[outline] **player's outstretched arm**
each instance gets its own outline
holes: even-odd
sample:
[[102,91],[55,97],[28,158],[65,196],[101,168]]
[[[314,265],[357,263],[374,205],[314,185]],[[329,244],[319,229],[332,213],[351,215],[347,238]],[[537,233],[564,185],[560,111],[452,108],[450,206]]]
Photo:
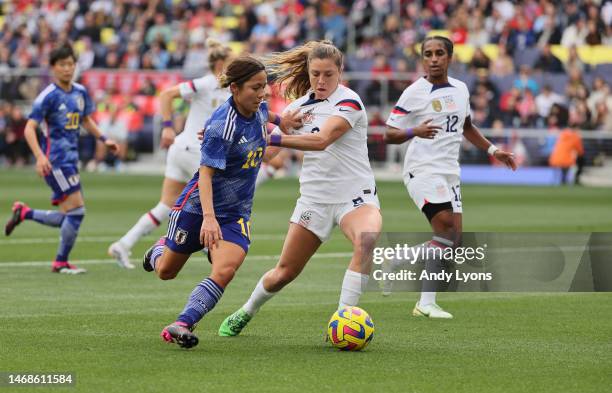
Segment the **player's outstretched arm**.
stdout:
[[297,109],[288,111],[281,116],[273,112],[269,112],[269,122],[274,124],[278,126],[283,133],[287,134],[292,129],[296,129],[302,127],[302,119],[303,115]]
[[348,131],[351,127],[347,120],[339,116],[331,116],[323,125],[318,133],[305,134],[299,135],[285,135],[271,134],[269,137],[269,145],[296,149],[306,151],[320,151],[324,150]]
[[181,97],[180,89],[180,85],[176,85],[162,91],[160,94],[160,110],[162,118],[162,131],[160,143],[161,148],[167,148],[174,143],[176,132],[173,127],[172,122],[172,101],[176,98]]
[[199,178],[198,183],[200,202],[202,209],[203,220],[200,233],[200,243],[205,247],[209,249],[218,244],[223,238],[220,227],[215,215],[213,201],[212,178],[216,169],[202,165],[199,170]]
[[103,142],[106,147],[113,153],[117,152],[119,148],[118,144],[113,140],[105,137],[92,117],[88,115],[84,117],[82,124],[86,131],[87,131],[95,137]]
[[469,115],[465,120],[463,134],[465,138],[478,148],[482,150],[486,150],[487,152],[498,160],[506,165],[509,169],[516,170],[517,166],[512,153],[499,149],[491,143],[488,139],[483,136],[475,125],[471,122],[471,118]]
[[36,170],[39,176],[43,177],[47,175],[51,172],[52,168],[50,163],[48,159],[40,147],[37,136],[36,131],[37,126],[38,122],[32,119],[29,119],[26,124],[25,130],[24,131],[26,140],[36,160]]
[[401,144],[415,137],[420,137],[426,139],[433,139],[437,133],[442,128],[439,126],[430,124],[433,119],[428,119],[416,127],[410,128],[403,130],[394,127],[388,126],[385,135],[384,141],[388,144]]

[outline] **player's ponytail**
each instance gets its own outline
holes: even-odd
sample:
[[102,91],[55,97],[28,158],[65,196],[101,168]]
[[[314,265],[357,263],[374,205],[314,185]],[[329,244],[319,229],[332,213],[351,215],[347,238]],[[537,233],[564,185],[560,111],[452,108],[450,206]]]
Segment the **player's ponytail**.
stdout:
[[225,88],[229,86],[233,83],[240,87],[253,76],[258,73],[265,70],[264,64],[252,56],[248,55],[243,55],[232,60],[218,80],[221,87]]
[[310,41],[303,45],[284,52],[278,52],[273,54],[263,62],[268,66],[268,71],[278,84],[285,84],[284,94],[286,98],[293,99],[305,95],[311,87],[309,77],[308,69],[310,61],[314,59],[332,59],[340,71],[342,71],[344,58],[343,53],[328,40],[321,41]]
[[210,69],[214,70],[215,63],[220,60],[223,61],[227,60],[230,56],[232,51],[230,47],[224,45],[219,41],[213,38],[208,38],[206,41],[206,47],[208,50],[208,60]]

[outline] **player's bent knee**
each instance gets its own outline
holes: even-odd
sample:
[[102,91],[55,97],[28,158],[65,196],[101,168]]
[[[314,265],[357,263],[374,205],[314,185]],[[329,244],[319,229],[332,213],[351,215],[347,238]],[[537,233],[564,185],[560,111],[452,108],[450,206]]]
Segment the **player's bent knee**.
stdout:
[[173,279],[177,276],[177,272],[172,270],[161,268],[163,269],[158,270],[157,273],[158,277],[162,280],[169,280]]
[[294,280],[299,274],[299,272],[297,272],[292,269],[285,267],[276,267],[270,277],[272,282],[273,290],[276,291],[281,289],[288,284]]
[[223,287],[227,286],[232,280],[236,272],[236,268],[232,267],[222,267],[224,268],[215,269],[215,271],[211,274],[211,278],[219,285]]
[[163,254],[157,264],[158,268],[156,269],[156,273],[158,277],[162,280],[169,280],[173,279],[178,275],[178,271],[168,264],[165,264],[163,259],[164,257]]

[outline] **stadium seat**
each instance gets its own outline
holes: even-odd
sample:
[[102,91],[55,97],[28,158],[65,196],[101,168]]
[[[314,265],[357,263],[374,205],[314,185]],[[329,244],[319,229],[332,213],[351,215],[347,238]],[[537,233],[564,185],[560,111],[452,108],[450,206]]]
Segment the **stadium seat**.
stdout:
[[538,47],[533,47],[531,48],[527,48],[524,50],[517,50],[514,55],[514,59],[515,65],[517,69],[521,66],[526,65],[532,67],[538,59],[540,55],[541,51]]
[[235,29],[238,25],[238,18],[231,16],[229,17],[215,17],[214,20],[214,27],[217,31],[218,30],[222,28],[228,30]]
[[554,92],[561,95],[565,95],[565,88],[567,84],[568,76],[565,74],[543,73],[542,84],[539,86],[550,85]]
[[610,85],[612,85],[612,63],[609,63],[605,64],[599,64],[595,67],[594,74],[601,77]]

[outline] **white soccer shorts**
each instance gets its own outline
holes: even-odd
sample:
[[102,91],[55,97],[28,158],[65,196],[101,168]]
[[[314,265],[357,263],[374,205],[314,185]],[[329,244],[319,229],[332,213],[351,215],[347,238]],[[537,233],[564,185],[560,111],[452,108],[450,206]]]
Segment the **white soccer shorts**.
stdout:
[[328,240],[334,227],[339,224],[345,215],[363,205],[368,204],[380,209],[380,204],[378,198],[374,190],[366,190],[370,193],[357,195],[346,203],[330,204],[317,203],[305,200],[301,197],[297,200],[295,208],[290,220],[291,223],[297,224],[307,229],[313,233],[323,242]]
[[183,146],[172,144],[168,150],[166,162],[165,177],[181,182],[188,183],[199,168],[200,164],[200,151],[193,146]]
[[403,180],[410,196],[418,208],[422,210],[424,205],[428,203],[433,203],[437,204],[441,203],[450,202],[452,205],[454,213],[462,213],[462,208],[460,184],[460,180],[459,176],[453,175],[442,175],[418,174]]

